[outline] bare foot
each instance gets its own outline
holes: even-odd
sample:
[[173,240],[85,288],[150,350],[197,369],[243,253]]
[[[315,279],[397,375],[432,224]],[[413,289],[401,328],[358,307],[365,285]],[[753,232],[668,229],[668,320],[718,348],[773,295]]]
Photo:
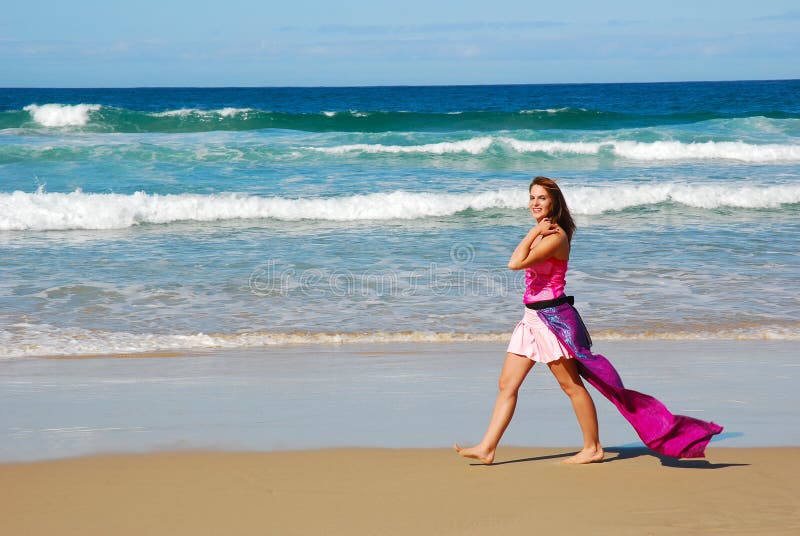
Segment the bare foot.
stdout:
[[604,456],[604,451],[598,447],[589,449],[585,448],[573,456],[562,461],[563,464],[585,464],[599,462],[603,460]]
[[493,462],[495,452],[482,450],[477,446],[467,448],[463,448],[456,444],[455,443],[454,448],[459,455],[466,458],[476,459],[485,464],[490,466]]

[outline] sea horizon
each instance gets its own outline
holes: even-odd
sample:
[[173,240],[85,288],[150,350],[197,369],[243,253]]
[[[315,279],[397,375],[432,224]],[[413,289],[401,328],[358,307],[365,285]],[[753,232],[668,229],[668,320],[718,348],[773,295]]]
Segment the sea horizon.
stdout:
[[673,84],[714,83],[737,82],[784,82],[800,80],[800,78],[743,78],[741,79],[685,79],[642,81],[611,81],[577,82],[523,82],[422,84],[417,83],[403,84],[373,84],[353,85],[349,84],[335,85],[151,85],[105,86],[101,85],[93,86],[0,86],[0,90],[7,89],[72,89],[76,90],[85,89],[257,89],[261,88],[280,89],[349,89],[372,88],[408,88],[431,87],[495,87],[518,86],[546,86],[585,85],[616,85]]

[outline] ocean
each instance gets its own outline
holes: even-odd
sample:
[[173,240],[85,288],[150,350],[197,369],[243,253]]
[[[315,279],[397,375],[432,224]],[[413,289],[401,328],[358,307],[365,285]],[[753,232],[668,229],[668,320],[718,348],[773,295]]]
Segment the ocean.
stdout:
[[483,341],[505,341],[522,314],[523,274],[505,269],[509,255],[533,223],[527,211],[527,185],[536,174],[552,177],[560,183],[577,223],[566,286],[596,340],[611,339],[800,339],[800,256],[800,80],[688,83],[339,88],[0,89],[0,358],[127,353],[197,348],[264,348],[286,344]]

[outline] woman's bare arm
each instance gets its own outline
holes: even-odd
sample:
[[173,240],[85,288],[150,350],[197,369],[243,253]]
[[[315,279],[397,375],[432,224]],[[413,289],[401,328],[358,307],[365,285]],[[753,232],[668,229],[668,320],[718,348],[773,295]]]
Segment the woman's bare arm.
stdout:
[[[535,227],[531,228],[515,249],[508,263],[508,268],[514,270],[518,270],[541,261],[527,264],[528,259],[534,251],[540,250],[545,238],[558,232],[555,225],[549,219],[545,218],[540,221]],[[534,242],[539,236],[543,237],[541,242],[532,251],[531,247]],[[527,263],[525,266],[519,266],[523,263]]]

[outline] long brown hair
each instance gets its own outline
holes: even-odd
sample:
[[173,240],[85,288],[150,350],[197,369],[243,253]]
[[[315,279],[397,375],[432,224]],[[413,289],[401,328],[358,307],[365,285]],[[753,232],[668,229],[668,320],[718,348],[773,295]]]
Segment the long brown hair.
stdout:
[[561,227],[566,233],[570,242],[576,228],[576,226],[572,218],[568,207],[560,188],[554,180],[543,176],[536,176],[529,185],[529,191],[535,185],[543,186],[551,196],[552,204],[550,212],[547,216]]

